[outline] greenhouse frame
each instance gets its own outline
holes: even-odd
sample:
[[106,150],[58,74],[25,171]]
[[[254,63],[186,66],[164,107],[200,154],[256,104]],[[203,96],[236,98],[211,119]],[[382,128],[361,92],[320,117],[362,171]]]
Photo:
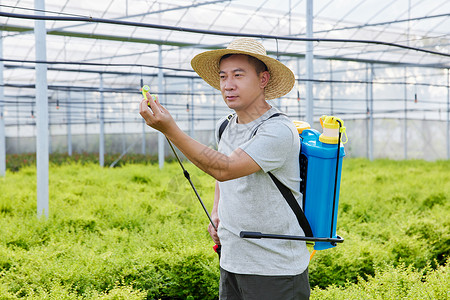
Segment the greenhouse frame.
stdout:
[[5,157],[7,153],[36,153],[38,163],[48,161],[49,152],[69,153],[84,152],[98,153],[101,166],[106,152],[123,156],[128,153],[159,154],[161,168],[170,151],[163,136],[147,126],[139,115],[140,87],[147,83],[171,113],[181,128],[203,143],[215,147],[214,129],[218,120],[230,112],[218,91],[206,84],[191,68],[190,61],[195,55],[206,50],[223,48],[237,37],[252,37],[262,42],[268,53],[290,67],[296,77],[296,85],[288,95],[270,102],[293,119],[307,121],[316,129],[320,129],[319,118],[323,115],[335,115],[344,120],[348,136],[347,157],[438,160],[450,158],[450,2],[445,0],[420,1],[364,0],[353,1],[271,0],[169,0],[106,0],[102,1],[4,0],[0,5],[0,174],[5,175]]

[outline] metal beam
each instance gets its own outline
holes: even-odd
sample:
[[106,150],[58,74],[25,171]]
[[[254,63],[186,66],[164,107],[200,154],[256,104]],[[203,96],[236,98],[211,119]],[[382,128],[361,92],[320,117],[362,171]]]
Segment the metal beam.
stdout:
[[376,40],[364,39],[348,39],[326,38],[304,38],[285,36],[279,36],[263,34],[246,33],[223,31],[198,29],[192,28],[146,23],[138,22],[122,21],[110,19],[87,17],[48,16],[32,15],[9,13],[0,12],[0,16],[13,18],[35,20],[64,21],[98,23],[145,28],[149,28],[161,30],[177,31],[201,34],[221,36],[242,37],[248,37],[279,40],[308,42],[308,41],[341,43],[345,42],[358,44],[377,45],[381,45],[389,47],[412,50],[419,52],[441,56],[450,57],[450,53],[429,50],[421,48],[413,47],[395,43]]
[[[337,31],[355,29],[359,29],[369,27],[388,25],[405,22],[422,20],[427,19],[445,17],[449,17],[450,15],[450,14],[446,13],[447,14],[441,14],[429,16],[420,17],[397,20],[383,22],[375,23],[368,24],[368,23],[360,25],[343,27],[338,28],[334,28],[331,30],[324,30],[316,31],[313,33],[326,33],[332,31],[334,32]],[[300,36],[305,34],[297,34],[293,36]]]
[[[89,33],[83,32],[68,31],[56,30],[48,30],[47,33],[48,35],[72,37],[92,39],[102,40],[106,40],[123,42],[140,43],[149,44],[166,45],[182,47],[198,47],[198,45],[194,43],[178,42],[170,41],[166,41],[158,39],[138,38],[129,37],[125,36],[109,35]],[[34,29],[32,27],[18,26],[4,25],[0,25],[0,31],[19,32],[26,32]]]
[[[106,40],[131,43],[140,43],[160,45],[180,47],[191,47],[199,49],[212,50],[223,48],[223,45],[210,45],[189,43],[156,39],[132,38],[124,36],[107,35],[97,34],[92,34],[80,32],[58,31],[49,31],[48,34],[51,35],[75,37],[81,38]],[[440,63],[428,64],[406,63],[395,61],[356,58],[332,55],[334,56],[316,55],[315,54],[314,59],[344,61],[348,61],[366,63],[389,64],[399,66],[401,66],[435,68],[448,68],[450,64]],[[4,25],[0,25],[0,31],[9,31],[13,32],[17,31],[19,32],[32,30],[32,28],[28,27]],[[272,55],[276,55],[288,57],[297,57],[304,58],[305,54],[294,52],[277,52],[268,50],[267,54]]]
[[[314,105],[313,98],[314,100],[313,89],[313,84],[312,80],[314,79],[313,62],[314,57],[313,54],[313,48],[312,41],[307,41],[306,59],[307,75],[308,81],[306,85],[307,94],[306,115],[306,122],[310,124],[313,128],[314,116]],[[307,22],[306,26],[307,30],[307,38],[312,40],[313,30],[313,0],[307,0],[307,9],[306,7]]]
[[[231,0],[218,0],[214,1],[198,3],[184,6],[178,6],[170,8],[158,10],[150,11],[143,13],[131,15],[126,14],[126,15],[122,17],[116,18],[113,20],[120,20],[133,18],[146,16],[154,14],[159,14],[167,12],[172,11],[187,9],[194,7],[197,7],[207,5],[215,4],[225,2],[231,2]],[[84,23],[82,24],[78,24],[61,27],[52,29],[53,30],[61,30],[69,28],[84,26],[89,25],[89,23]]]

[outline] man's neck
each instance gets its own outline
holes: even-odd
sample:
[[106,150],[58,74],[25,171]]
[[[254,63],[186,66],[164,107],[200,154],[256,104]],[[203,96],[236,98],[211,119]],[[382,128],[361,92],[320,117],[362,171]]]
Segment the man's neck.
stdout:
[[270,109],[273,107],[270,105],[265,101],[261,104],[254,107],[250,110],[236,111],[237,119],[237,123],[242,124],[246,124],[251,122],[259,118],[260,117]]

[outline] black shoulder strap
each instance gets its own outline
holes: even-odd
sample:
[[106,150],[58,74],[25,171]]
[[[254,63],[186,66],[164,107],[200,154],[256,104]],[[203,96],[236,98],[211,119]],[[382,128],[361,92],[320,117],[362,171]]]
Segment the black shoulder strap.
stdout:
[[227,117],[222,123],[219,128],[218,137],[218,141],[220,141],[222,135],[225,129],[229,123],[229,122],[233,116],[235,114],[231,114],[227,116]]
[[297,218],[298,222],[300,226],[304,232],[306,237],[314,237],[309,223],[303,211],[289,188],[288,188],[282,183],[270,172],[267,172],[283,196],[293,211]]
[[[300,226],[304,232],[306,237],[313,237],[312,230],[308,221],[303,211],[292,193],[292,191],[282,183],[269,171],[268,174],[271,178],[281,193],[296,216],[297,219]],[[267,120],[273,117],[276,117],[284,113],[275,113],[274,115],[270,116]],[[254,132],[253,136],[256,135],[258,127]]]
[[281,115],[285,115],[282,113],[276,113],[272,115],[262,122],[255,128],[253,133],[252,136],[252,137],[256,135],[257,131],[262,124],[266,121],[274,117],[280,116]]
[[[227,117],[222,123],[219,128],[218,135],[218,141],[220,141],[221,137],[222,136],[225,129],[228,125],[231,119],[235,114],[231,114],[227,116]],[[275,113],[265,120],[266,121],[274,117],[276,117],[280,115],[283,115],[283,113]],[[254,130],[253,136],[256,135],[257,130],[259,126]],[[262,124],[261,122],[260,126]]]

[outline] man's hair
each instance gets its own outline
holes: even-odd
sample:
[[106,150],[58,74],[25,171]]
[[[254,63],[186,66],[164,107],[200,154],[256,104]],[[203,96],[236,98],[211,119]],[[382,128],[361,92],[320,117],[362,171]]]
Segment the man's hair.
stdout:
[[221,57],[219,64],[225,59],[231,57],[229,56],[238,55],[243,55],[247,56],[248,60],[249,63],[254,66],[255,69],[257,74],[259,75],[261,72],[268,71],[268,69],[265,63],[264,63],[260,60],[250,55],[244,54],[235,54],[231,53],[233,54],[227,54]]

